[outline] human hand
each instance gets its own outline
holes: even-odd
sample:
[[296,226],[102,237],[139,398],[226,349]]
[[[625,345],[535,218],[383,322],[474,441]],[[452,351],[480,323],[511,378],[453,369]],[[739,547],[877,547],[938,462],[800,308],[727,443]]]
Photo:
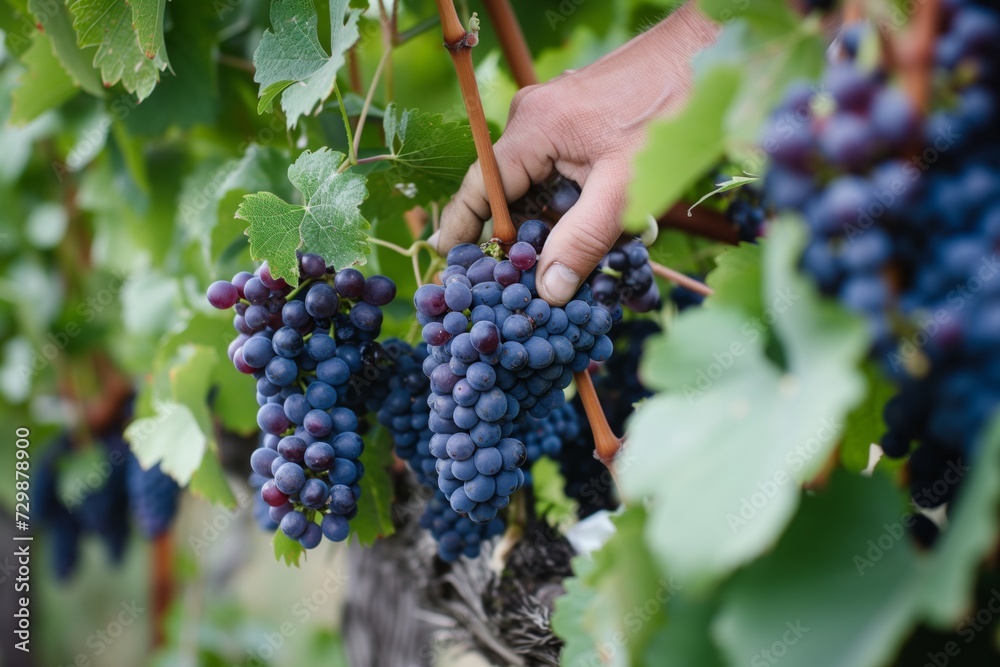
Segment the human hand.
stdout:
[[[690,57],[716,38],[716,26],[689,3],[664,21],[607,56],[583,69],[566,73],[546,83],[521,89],[512,101],[507,127],[494,148],[508,203],[522,197],[533,183],[545,181],[555,171],[581,185],[581,197],[553,229],[539,259],[536,277],[539,294],[552,304],[565,304],[620,237],[632,156],[644,145],[646,124],[657,117],[678,111],[687,100],[691,88]],[[460,243],[477,241],[490,210],[480,165],[477,161],[467,174],[458,192],[442,213],[441,229],[434,242],[441,253]]]

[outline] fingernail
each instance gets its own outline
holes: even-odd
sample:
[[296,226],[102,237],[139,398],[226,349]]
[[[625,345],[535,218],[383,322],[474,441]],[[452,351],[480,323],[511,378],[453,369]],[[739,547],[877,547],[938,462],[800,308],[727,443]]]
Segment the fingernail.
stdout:
[[440,239],[440,230],[435,232],[427,239],[427,243],[428,243],[436,249],[439,249],[438,243]]
[[562,303],[568,302],[576,293],[580,284],[580,278],[578,274],[566,266],[558,262],[550,265],[543,275],[542,283],[545,291],[550,299]]

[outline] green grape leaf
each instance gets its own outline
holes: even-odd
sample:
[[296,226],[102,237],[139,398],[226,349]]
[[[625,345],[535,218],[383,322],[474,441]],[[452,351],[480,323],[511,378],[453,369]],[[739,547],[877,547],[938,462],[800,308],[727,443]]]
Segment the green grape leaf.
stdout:
[[[765,310],[755,313],[723,306],[690,310],[680,315],[668,337],[650,346],[642,368],[643,378],[657,378],[658,387],[668,390],[641,405],[630,427],[628,455],[619,467],[619,479],[627,497],[652,497],[647,540],[665,569],[695,586],[713,581],[765,551],[775,542],[796,511],[802,483],[812,478],[824,465],[836,445],[847,411],[862,397],[864,386],[855,367],[868,347],[865,329],[858,320],[821,301],[810,283],[795,272],[805,233],[800,225],[786,220],[775,223],[763,247],[759,282],[746,270],[746,283],[757,283]],[[771,335],[781,345],[785,368],[769,358]],[[720,281],[742,294],[748,287],[737,280]],[[727,295],[716,293],[723,303]]]
[[331,54],[326,52],[320,40],[318,30],[319,19],[314,2],[310,0],[273,0],[270,14],[272,29],[265,32],[253,57],[256,70],[253,80],[260,84],[260,98],[266,98],[268,105],[281,89],[281,103],[289,130],[293,128],[301,116],[313,113],[330,96],[336,84],[337,73],[345,61],[345,53],[359,38],[358,23],[360,10],[349,8],[349,0],[329,0]]
[[662,628],[666,620],[666,605],[683,587],[681,583],[660,575],[654,558],[643,545],[646,514],[640,507],[633,507],[614,519],[616,531],[606,544],[590,556],[579,556],[573,560],[574,578],[565,582],[567,594],[557,599],[552,623],[554,631],[566,641],[562,664],[631,665],[633,657],[643,655],[649,642]]
[[28,7],[38,23],[43,26],[45,34],[51,39],[54,53],[74,83],[93,96],[102,97],[106,93],[99,73],[92,64],[93,56],[82,50],[77,44],[77,38],[68,9],[63,2],[46,2],[42,0],[29,0]]
[[124,435],[142,466],[148,468],[160,463],[162,470],[183,485],[187,484],[200,466],[207,450],[207,437],[189,408],[185,405],[175,402],[154,403],[155,416],[135,419],[126,429]]
[[129,4],[132,8],[132,25],[137,35],[138,44],[148,59],[154,59],[159,56],[164,64],[168,66],[164,44],[163,24],[166,0],[129,0]]
[[648,215],[661,213],[676,203],[684,192],[722,157],[725,141],[724,118],[740,83],[740,68],[717,68],[702,80],[683,112],[675,117],[654,123],[649,127],[647,143],[635,157],[632,165],[635,176],[629,184],[628,203],[624,221],[627,228],[639,232],[648,225]]
[[[784,649],[782,663],[836,667],[873,667],[887,664],[913,623],[913,596],[912,579],[917,563],[900,516],[899,495],[885,477],[863,478],[840,472],[834,475],[827,489],[803,500],[801,509],[776,549],[740,573],[724,592],[722,605],[714,626],[714,637],[731,664],[769,664],[762,651],[774,643]],[[859,571],[858,560],[867,554],[878,562]]]
[[885,429],[882,415],[885,404],[896,392],[895,387],[884,378],[884,376],[874,364],[869,363],[864,366],[867,385],[867,396],[847,417],[845,428],[840,447],[840,459],[845,468],[854,472],[864,471],[869,465],[871,443],[878,442]]
[[566,481],[560,471],[558,463],[549,457],[542,457],[531,466],[532,486],[534,491],[535,511],[538,516],[546,519],[550,525],[570,525],[576,520],[578,505],[576,501],[566,496],[565,491]]
[[[156,371],[149,387],[150,393],[142,400],[140,414],[152,415],[139,418],[126,429],[125,436],[143,467],[150,467],[159,462],[163,470],[183,486],[189,483],[197,470],[205,466],[204,457],[217,455],[211,418],[206,401],[219,356],[213,347],[179,342],[168,362],[153,364]],[[204,475],[201,482],[205,488],[212,482]]]
[[211,266],[215,261],[218,252],[213,246],[213,235],[218,224],[220,203],[227,194],[234,191],[250,193],[264,190],[277,193],[279,197],[291,197],[294,191],[287,179],[288,156],[282,151],[252,143],[241,158],[222,162],[218,160],[207,160],[201,163],[184,179],[178,199],[176,222],[190,242],[196,242],[205,266]]
[[202,461],[190,480],[189,489],[195,495],[213,504],[229,508],[236,508],[238,504],[235,495],[230,487],[217,454],[210,449],[205,451]]
[[[218,363],[213,364],[210,382],[213,388],[211,408],[224,427],[235,432],[249,435],[257,429],[256,418],[255,381],[252,377],[235,372],[226,355],[228,346],[234,335],[231,318],[228,314],[224,315],[197,313],[178,324],[159,341],[152,365],[154,370],[169,369],[172,361],[184,346],[189,345],[213,349]],[[144,391],[139,396],[150,396],[147,405],[151,405],[153,394],[162,401],[169,397],[169,385],[154,392]],[[155,371],[153,385],[157,382]]]
[[552,620],[552,630],[564,643],[561,656],[563,665],[606,664],[599,652],[591,635],[592,627],[586,619],[592,607],[599,604],[598,593],[586,584],[586,578],[592,575],[597,567],[590,558],[580,556],[573,559],[572,564],[574,576],[563,580],[565,594],[556,599]]
[[144,136],[163,135],[172,125],[184,129],[200,124],[211,124],[217,116],[221,102],[218,86],[218,65],[216,58],[221,24],[214,3],[206,2],[173,7],[171,14],[171,29],[160,49],[160,53],[170,53],[170,72],[166,72],[146,103],[137,106],[123,119],[131,133]]
[[305,553],[305,548],[296,540],[289,538],[281,530],[275,531],[272,543],[276,560],[283,562],[288,566],[300,567],[300,560]]
[[173,366],[169,370],[170,385],[174,400],[187,406],[205,434],[213,433],[211,420],[206,400],[211,384],[212,373],[219,357],[215,350],[210,347],[188,344],[180,349]]
[[358,208],[367,196],[364,176],[350,171],[338,172],[346,156],[325,148],[315,152],[305,151],[288,170],[289,181],[302,193],[304,205],[290,204],[268,191],[245,196],[236,215],[249,223],[246,233],[250,240],[251,254],[254,258],[267,260],[274,276],[283,278],[291,285],[298,285],[296,249],[321,254],[328,263],[340,269],[364,262],[369,251],[366,231],[370,226]]
[[963,484],[958,496],[950,508],[948,529],[939,539],[925,567],[920,594],[920,603],[929,622],[942,629],[950,629],[973,607],[978,565],[993,551],[999,529],[997,509],[1000,504],[1000,419],[995,419],[981,434],[975,466],[971,470],[967,463],[951,466],[943,479],[950,484]]
[[718,648],[711,638],[711,626],[717,611],[717,600],[715,596],[707,598],[691,595],[685,595],[683,591],[670,601],[667,608],[668,623],[651,638],[645,656],[647,660],[636,662],[642,665],[655,665],[659,667],[724,667],[724,662]]
[[[785,1],[767,0],[763,9],[756,3],[746,3],[748,11],[754,15],[727,22],[715,44],[698,54],[694,61],[696,80],[702,71],[707,75],[719,67],[739,67],[743,77],[736,95],[725,116],[726,151],[730,158],[741,163],[743,169],[758,174],[764,167],[766,155],[760,144],[764,124],[784,97],[787,85],[795,81],[812,81],[819,77],[825,63],[826,42],[819,22],[799,19]],[[790,126],[802,121],[790,114],[784,122]],[[770,13],[773,5],[775,14]]]
[[795,28],[803,21],[786,0],[756,0],[752,2],[735,3],[730,0],[698,0],[698,8],[716,22],[727,25],[735,21],[743,21],[757,38],[763,40],[780,36]]
[[411,208],[446,199],[455,193],[468,169],[477,158],[469,124],[462,122],[445,122],[442,115],[433,115],[414,110],[397,110],[394,104],[390,104],[385,113],[383,124],[389,154],[368,176],[368,187],[371,195],[364,208],[370,217],[382,219],[395,218]]
[[743,243],[735,248],[727,248],[716,257],[717,268],[707,275],[706,282],[716,293],[706,299],[705,304],[708,308],[722,307],[742,311],[748,315],[759,316],[765,309],[762,293],[760,289],[762,265],[761,261],[762,257],[761,246],[756,244]]
[[907,533],[916,510],[900,503],[900,495],[887,476],[860,477],[841,471],[834,474],[825,489],[803,500],[802,508],[775,549],[737,575],[724,591],[722,605],[714,626],[714,637],[732,662],[743,662],[762,651],[761,637],[784,638],[790,664],[865,667],[887,664],[914,625],[923,621],[947,633],[966,627],[974,604],[979,565],[992,551],[998,532],[997,506],[1000,501],[1000,422],[995,422],[984,432],[975,469],[954,465],[950,482],[962,484],[947,530],[939,537],[933,552],[917,554]]
[[[159,80],[159,72],[168,66],[163,50],[149,57],[141,46],[133,22],[139,23],[148,29],[152,2],[136,2],[134,9],[124,0],[74,0],[70,6],[78,36],[78,45],[82,48],[97,46],[93,64],[100,69],[105,86],[115,85],[120,81],[128,92],[135,93],[140,102],[149,96]],[[135,21],[135,15],[141,11],[140,21]]]
[[358,503],[358,515],[350,521],[352,539],[364,546],[369,546],[381,537],[386,537],[393,534],[395,530],[392,517],[393,484],[388,470],[393,464],[393,445],[390,433],[382,427],[377,427],[371,436],[365,438],[365,446],[360,460],[365,469],[365,474],[359,482],[362,490],[362,501]]
[[10,122],[17,124],[27,123],[50,109],[58,107],[76,95],[78,89],[72,80],[62,67],[53,50],[50,38],[44,32],[37,32],[32,39],[32,44],[22,57],[22,61],[27,69],[21,76],[20,85],[13,91]]

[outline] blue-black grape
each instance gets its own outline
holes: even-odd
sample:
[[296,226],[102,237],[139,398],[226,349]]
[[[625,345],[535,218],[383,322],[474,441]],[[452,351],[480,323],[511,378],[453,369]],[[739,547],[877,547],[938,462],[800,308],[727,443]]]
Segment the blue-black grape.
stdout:
[[251,457],[251,465],[259,480],[261,507],[254,512],[264,528],[281,521],[306,549],[315,547],[324,533],[336,542],[345,538],[347,522],[355,513],[364,469],[358,459],[363,449],[361,433],[366,426],[358,415],[366,413],[380,388],[385,366],[383,347],[375,342],[382,325],[382,308],[395,298],[395,283],[382,275],[366,278],[354,268],[335,271],[318,255],[306,253],[299,256],[299,286],[294,295],[285,280],[273,276],[265,263],[254,276],[245,272],[233,277],[232,287],[213,285],[209,301],[217,306],[230,303],[233,289],[243,301],[235,304],[238,336],[228,351],[236,368],[257,378],[258,424],[268,440]]
[[129,453],[126,472],[129,505],[134,519],[144,537],[151,539],[158,537],[168,530],[177,512],[181,488],[174,479],[162,471],[159,464],[144,470],[135,457]]
[[[485,452],[469,457],[468,444],[483,450],[495,447],[512,448],[511,441],[523,452],[523,444],[511,438],[515,420],[527,413],[541,419],[565,403],[563,391],[572,379],[572,371],[585,369],[594,357],[605,359],[611,348],[607,335],[614,318],[594,302],[587,285],[564,307],[552,307],[539,298],[533,284],[538,253],[549,231],[540,221],[527,221],[521,225],[518,241],[511,246],[509,259],[499,262],[475,245],[463,244],[451,249],[443,276],[444,286],[430,285],[419,288],[414,299],[429,354],[420,364],[430,381],[430,413],[427,424],[433,435],[427,451],[437,459],[438,487],[453,503],[453,509],[478,522],[490,521],[523,481],[523,455],[511,469],[504,468],[502,459]],[[457,314],[471,327],[445,326],[445,320]],[[566,331],[572,325],[577,331],[554,342],[548,339]],[[570,320],[590,328],[582,330]]]
[[[789,91],[764,138],[773,163],[765,176],[765,193],[776,208],[797,210],[805,219],[811,235],[801,263],[823,292],[864,318],[873,337],[872,355],[900,391],[885,407],[886,433],[880,442],[887,456],[908,456],[913,501],[928,508],[949,501],[958,485],[944,481],[954,467],[975,460],[982,428],[1000,405],[998,371],[1000,312],[991,262],[1000,234],[1000,209],[995,202],[1000,183],[1000,154],[998,120],[1000,53],[994,47],[1000,37],[1000,12],[994,3],[954,0],[943,2],[932,70],[932,105],[924,117],[885,73],[853,63],[859,28],[844,36],[846,59],[828,66],[822,87],[830,94],[829,114],[818,118],[813,112],[813,95],[800,86]],[[779,140],[790,118],[799,118],[793,142]]]

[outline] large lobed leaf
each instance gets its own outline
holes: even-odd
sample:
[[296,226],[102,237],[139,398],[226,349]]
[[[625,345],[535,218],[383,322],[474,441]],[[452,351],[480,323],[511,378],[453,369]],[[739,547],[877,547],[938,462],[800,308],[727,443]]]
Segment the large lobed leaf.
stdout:
[[49,2],[45,0],[29,0],[28,7],[39,24],[43,26],[43,31],[51,40],[54,53],[74,83],[91,95],[103,97],[105,92],[99,73],[92,64],[93,56],[79,47],[68,8],[63,2]]
[[31,47],[22,55],[22,61],[27,68],[21,77],[19,86],[13,91],[10,121],[17,124],[29,122],[47,110],[57,107],[73,97],[77,92],[76,85],[63,68],[53,51],[51,39],[44,33],[39,32],[33,36]]
[[162,36],[164,0],[135,0],[131,6],[124,0],[74,0],[70,6],[80,48],[97,47],[92,64],[100,68],[104,84],[109,87],[120,82],[141,101],[150,95],[159,79],[159,72],[168,67]]
[[345,61],[345,52],[359,39],[358,22],[360,10],[349,8],[349,0],[329,0],[331,46],[331,54],[326,53],[318,34],[319,18],[313,0],[273,0],[270,13],[272,30],[265,32],[253,58],[256,69],[254,80],[260,84],[261,106],[267,106],[279,93],[288,128],[294,128],[300,116],[312,113],[330,96],[336,84],[337,73]]
[[[642,374],[668,393],[655,396],[639,409],[630,430],[628,459],[619,472],[623,490],[631,498],[652,497],[647,540],[666,570],[695,585],[719,579],[772,546],[794,514],[799,501],[801,484],[817,474],[835,447],[847,412],[863,395],[863,383],[855,367],[866,350],[867,338],[859,321],[820,301],[811,285],[795,272],[803,236],[801,227],[787,221],[774,224],[763,248],[761,268],[755,268],[756,248],[733,249],[720,270],[730,273],[712,281],[720,291],[706,302],[707,307],[682,314],[672,332],[649,347]],[[754,303],[747,291],[758,291],[763,310],[745,310],[736,303]],[[785,368],[771,359],[778,344]],[[730,269],[745,264],[742,282]],[[729,289],[742,295],[738,302],[728,297]]]
[[284,278],[289,284],[297,285],[298,277],[296,250],[321,254],[328,263],[340,269],[363,262],[370,251],[366,231],[370,226],[358,209],[367,196],[365,176],[351,171],[338,172],[346,156],[325,148],[315,152],[305,151],[288,170],[288,179],[303,196],[304,204],[292,204],[267,191],[246,196],[237,211],[237,217],[249,223],[246,233],[250,240],[251,254],[255,259],[268,260],[273,276]]
[[459,187],[465,174],[477,157],[469,123],[455,121],[446,122],[442,115],[433,115],[411,109],[399,110],[391,103],[386,110],[383,122],[386,144],[389,150],[388,158],[379,162],[382,167],[368,174],[369,199],[365,207],[370,216],[382,219],[396,218],[409,209],[451,197]]

